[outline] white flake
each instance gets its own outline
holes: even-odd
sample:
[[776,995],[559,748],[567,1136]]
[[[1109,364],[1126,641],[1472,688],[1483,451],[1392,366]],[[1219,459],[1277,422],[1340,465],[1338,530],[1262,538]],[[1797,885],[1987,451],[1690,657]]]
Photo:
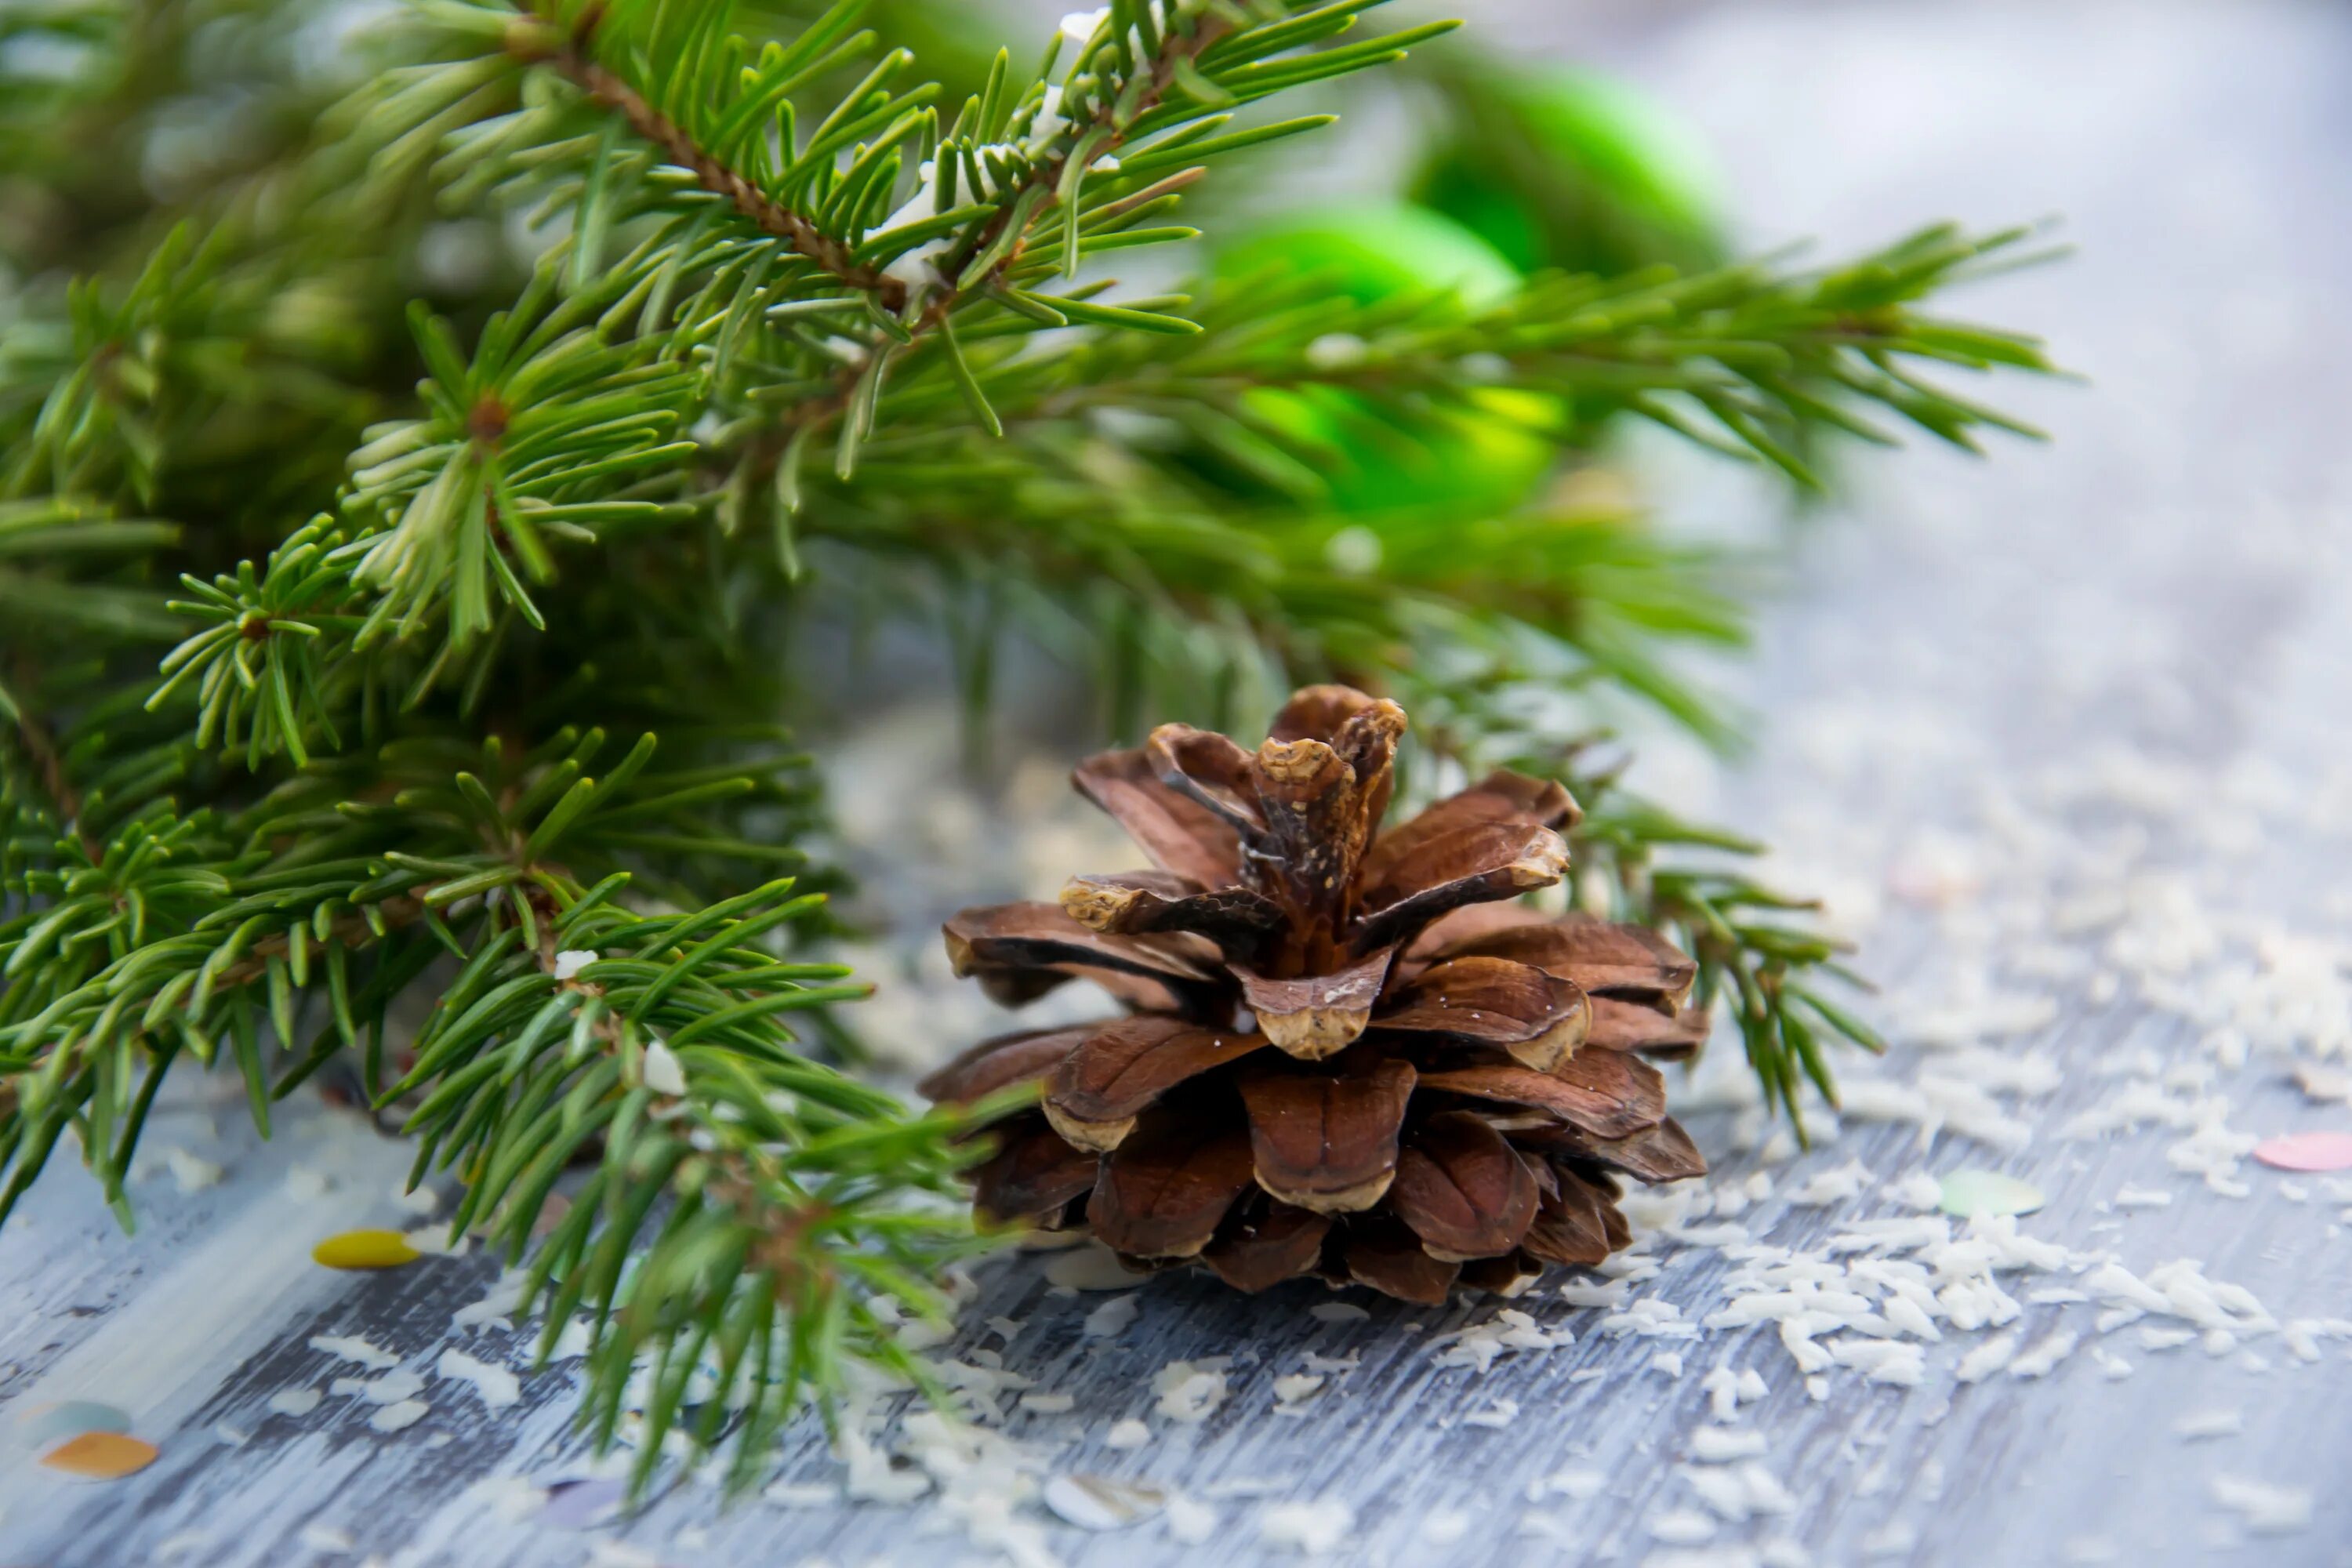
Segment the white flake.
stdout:
[[268,1409],[276,1413],[296,1417],[306,1415],[318,1407],[325,1395],[319,1388],[288,1386],[275,1391],[267,1402]]
[[367,1424],[376,1432],[388,1435],[406,1429],[429,1413],[430,1405],[422,1400],[404,1399],[385,1405],[374,1412]]
[[2235,1436],[2243,1430],[2243,1415],[2234,1408],[2215,1408],[2189,1414],[2176,1421],[2172,1427],[2173,1434],[2186,1440],[2202,1440]]
[[1166,1505],[1164,1517],[1169,1534],[1181,1544],[1198,1545],[1206,1543],[1215,1532],[1219,1519],[1216,1510],[1199,1500],[1179,1495],[1170,1497]]
[[2289,1533],[2306,1528],[2312,1521],[2313,1497],[2307,1490],[2218,1474],[2210,1480],[2210,1494],[2219,1505],[2240,1515],[2249,1530],[2258,1534]]
[[398,1365],[401,1358],[362,1338],[355,1337],[318,1335],[310,1337],[308,1342],[310,1349],[352,1362],[371,1370],[385,1370]]
[[556,954],[552,973],[553,979],[560,983],[568,983],[575,979],[584,968],[599,960],[600,954],[593,950],[562,950]]
[[1729,1428],[1719,1426],[1703,1426],[1692,1432],[1690,1452],[1693,1458],[1702,1463],[1719,1464],[1759,1457],[1767,1451],[1767,1439],[1762,1432],[1750,1428]]
[[1333,1551],[1345,1540],[1353,1524],[1353,1511],[1348,1503],[1334,1497],[1311,1500],[1269,1504],[1259,1517],[1259,1535],[1270,1544],[1292,1546],[1311,1556]]
[[470,1383],[487,1407],[494,1411],[509,1407],[520,1401],[520,1382],[516,1373],[507,1368],[477,1359],[453,1348],[445,1350],[436,1363],[436,1373],[440,1378]]
[[665,1042],[655,1038],[648,1043],[644,1052],[641,1077],[643,1086],[657,1094],[682,1098],[688,1090],[681,1061]]
[[1201,1423],[1224,1401],[1228,1384],[1222,1366],[1210,1363],[1223,1358],[1211,1358],[1200,1363],[1179,1360],[1165,1364],[1154,1377],[1153,1384],[1159,1413],[1168,1419],[1188,1424]]
[[1089,1312],[1082,1323],[1082,1335],[1087,1338],[1116,1338],[1134,1322],[1139,1312],[1139,1302],[1135,1292],[1108,1299]]

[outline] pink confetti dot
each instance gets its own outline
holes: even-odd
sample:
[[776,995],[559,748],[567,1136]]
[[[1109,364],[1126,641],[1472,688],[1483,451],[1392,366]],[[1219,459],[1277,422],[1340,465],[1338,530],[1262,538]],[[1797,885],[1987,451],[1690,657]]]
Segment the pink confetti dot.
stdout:
[[2316,1173],[2352,1169],[2352,1131],[2316,1131],[2277,1136],[2263,1142],[2252,1152],[2255,1158],[2265,1164],[2284,1170]]

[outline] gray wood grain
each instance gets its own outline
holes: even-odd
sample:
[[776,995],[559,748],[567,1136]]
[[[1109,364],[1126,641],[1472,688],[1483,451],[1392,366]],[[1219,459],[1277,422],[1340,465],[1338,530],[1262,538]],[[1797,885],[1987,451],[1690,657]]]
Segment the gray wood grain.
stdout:
[[[2118,1053],[2145,1048],[2199,1075],[2248,1131],[2352,1124],[2290,1087],[2284,1058],[2215,1068],[2217,1017],[2095,978],[2117,963],[2116,925],[2069,926],[2059,903],[2103,889],[2159,912],[2170,890],[2341,957],[2352,804],[2352,463],[2345,457],[2350,25],[2318,7],[2008,6],[1707,10],[1618,44],[1620,63],[1690,107],[1717,134],[1759,242],[1811,232],[1843,245],[1916,217],[2065,211],[2080,261],[1990,287],[1969,310],[2045,325],[2096,386],[2020,397],[2059,441],[1977,468],[1924,453],[1857,468],[1854,516],[1813,521],[1755,666],[1725,673],[1765,719],[1759,753],[1728,776],[1661,745],[1643,761],[1653,785],[1784,842],[1790,876],[1857,894],[1903,1087],[1951,1058],[1918,1047],[1975,984],[2056,1005],[2052,1017],[1989,1043],[2062,1068],[2055,1090],[1997,1098],[2033,1135],[2023,1150],[1853,1121],[1828,1147],[1790,1161],[1736,1152],[1718,1162],[1718,1191],[1769,1167],[1778,1194],[1856,1159],[1882,1184],[1854,1202],[1806,1209],[1772,1196],[1738,1217],[1755,1239],[1813,1249],[1857,1216],[1895,1214],[1886,1188],[1901,1173],[1985,1165],[2031,1175],[2051,1200],[2022,1229],[2146,1271],[2176,1257],[2249,1289],[2279,1320],[2352,1317],[2346,1200],[2248,1166],[2249,1196],[2225,1197],[2171,1168],[2177,1128],[2069,1140],[2059,1130],[2114,1093]],[[1514,1304],[1576,1342],[1507,1354],[1485,1373],[1441,1364],[1431,1342],[1496,1304],[1419,1312],[1365,1298],[1363,1321],[1322,1322],[1310,1287],[1246,1300],[1191,1277],[1155,1279],[1125,1332],[1089,1341],[1081,1322],[1106,1298],[1055,1292],[1034,1257],[991,1261],[948,1356],[982,1349],[1077,1410],[1008,1418],[1040,1474],[1152,1479],[1217,1510],[1216,1534],[1188,1548],[1160,1521],[1100,1536],[1050,1523],[1042,1540],[1071,1565],[1295,1558],[1262,1532],[1269,1505],[1339,1499],[1353,1511],[1336,1560],[1402,1565],[1671,1561],[1656,1516],[1696,1508],[1685,1464],[1716,1366],[1756,1367],[1770,1393],[1744,1411],[1794,1510],[1714,1529],[1705,1550],[1727,1565],[1782,1542],[1813,1562],[2345,1563],[2352,1533],[2352,1363],[2336,1339],[2305,1363],[2268,1334],[2221,1355],[2094,1334],[2089,1306],[2029,1305],[2024,1341],[2069,1325],[2135,1369],[2112,1382],[2085,1349],[2039,1379],[1956,1383],[1953,1367],[1983,1336],[1949,1333],[1913,1389],[1837,1373],[1815,1402],[1769,1326],[1680,1341],[1614,1335],[1546,1289]],[[77,1488],[22,1461],[0,1468],[0,1561],[80,1568],[175,1561],[234,1568],[383,1558],[398,1564],[751,1563],[989,1561],[999,1550],[926,1506],[718,1507],[709,1489],[684,1483],[636,1518],[583,1531],[505,1517],[477,1482],[583,1474],[562,1369],[495,1414],[460,1383],[430,1381],[424,1421],[383,1436],[364,1400],[334,1397],[299,1418],[268,1410],[273,1393],[363,1372],[309,1346],[313,1335],[360,1335],[428,1370],[446,1346],[519,1363],[515,1332],[451,1323],[497,1274],[477,1255],[357,1279],[308,1263],[316,1237],[360,1223],[414,1223],[390,1199],[407,1152],[320,1106],[294,1106],[276,1144],[255,1147],[235,1103],[173,1100],[152,1136],[222,1163],[226,1180],[190,1194],[152,1176],[130,1241],[64,1168],[0,1243],[0,1420],[66,1396],[121,1403],[164,1457],[132,1480]],[[1725,1248],[1661,1240],[1644,1294],[1701,1317],[1724,1300]],[[1226,1401],[1197,1426],[1153,1415],[1150,1379],[1169,1360],[1232,1357]],[[2213,1496],[2216,1474],[2311,1492],[2309,1527],[2259,1536]],[[1754,507],[1746,481],[1681,468],[1665,504],[1701,521]],[[1274,1415],[1271,1383],[1314,1354],[1359,1359],[1298,1415]],[[839,1471],[812,1422],[779,1455],[785,1481],[833,1482]],[[2242,1434],[2192,1442],[2171,1430],[2184,1413],[2241,1411]],[[1742,1115],[1699,1110],[1701,1145],[1731,1151]],[[1923,875],[1957,885],[1940,907],[1886,896]],[[2113,1209],[2127,1183],[2173,1194],[2168,1208]],[[1123,1416],[1148,1417],[1147,1447],[1106,1446]],[[1591,1496],[1544,1488],[1564,1468],[1602,1478]],[[311,1199],[288,1184],[297,1166],[333,1183]],[[2320,1017],[2299,1050],[2345,1051]],[[1450,1541],[1422,1531],[1446,1510],[1467,1516]],[[1570,25],[1537,6],[1534,24],[1567,46]],[[1507,1399],[1516,1421],[1465,1424]],[[937,910],[898,910],[910,933]]]

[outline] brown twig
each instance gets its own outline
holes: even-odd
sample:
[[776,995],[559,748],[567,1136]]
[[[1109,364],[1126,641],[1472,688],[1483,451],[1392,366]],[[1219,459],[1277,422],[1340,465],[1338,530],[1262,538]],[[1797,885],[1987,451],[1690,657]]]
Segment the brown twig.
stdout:
[[[1001,193],[996,212],[959,247],[951,262],[940,268],[944,286],[908,328],[908,342],[881,345],[839,370],[829,393],[795,405],[762,441],[754,460],[764,469],[779,460],[791,431],[803,426],[821,426],[845,408],[876,353],[895,353],[910,347],[934,331],[975,291],[992,284],[1019,259],[1028,239],[1025,230],[984,279],[968,279],[962,275],[973,260],[994,244],[1026,195],[1035,190],[1059,186],[1076,149],[1099,130],[1109,134],[1093,153],[1098,157],[1125,146],[1127,132],[1113,121],[1116,98],[1105,98],[1087,124],[1067,128],[1068,148]],[[1213,16],[1191,37],[1181,37],[1171,29],[1163,40],[1163,54],[1155,59],[1150,83],[1133,108],[1135,118],[1159,105],[1174,79],[1178,61],[1197,56],[1230,31],[1230,23]],[[1199,169],[1177,174],[1126,198],[1118,205],[1154,198],[1193,183]],[[1026,221],[1030,230],[1051,207],[1042,207]]]
[[38,784],[58,814],[59,826],[69,828],[92,864],[100,861],[105,847],[81,828],[82,801],[68,776],[53,736],[35,714],[20,707],[16,726],[20,743],[31,763]]
[[908,286],[876,268],[856,261],[850,247],[824,233],[804,216],[761,191],[752,181],[706,150],[683,128],[590,55],[588,45],[602,12],[593,7],[565,40],[551,43],[542,36],[530,36],[514,44],[512,51],[528,60],[550,66],[602,107],[620,112],[638,135],[657,148],[668,161],[691,172],[703,188],[728,200],[739,213],[814,263],[843,284],[873,294],[893,311],[905,306]]

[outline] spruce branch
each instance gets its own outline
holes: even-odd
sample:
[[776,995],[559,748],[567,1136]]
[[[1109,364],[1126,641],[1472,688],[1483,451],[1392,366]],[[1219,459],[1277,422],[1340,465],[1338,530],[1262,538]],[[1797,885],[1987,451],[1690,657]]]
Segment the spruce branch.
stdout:
[[[581,90],[593,104],[621,113],[634,132],[677,166],[691,172],[703,188],[728,200],[740,214],[813,262],[844,286],[872,293],[894,311],[905,304],[906,284],[856,260],[850,247],[764,190],[743,173],[723,162],[612,68],[598,62],[593,53],[595,37],[607,14],[604,5],[592,3],[565,27],[526,5],[525,15],[541,26],[518,27],[508,34],[508,49],[524,63],[545,63]],[[822,37],[830,31],[822,21],[810,31]]]

